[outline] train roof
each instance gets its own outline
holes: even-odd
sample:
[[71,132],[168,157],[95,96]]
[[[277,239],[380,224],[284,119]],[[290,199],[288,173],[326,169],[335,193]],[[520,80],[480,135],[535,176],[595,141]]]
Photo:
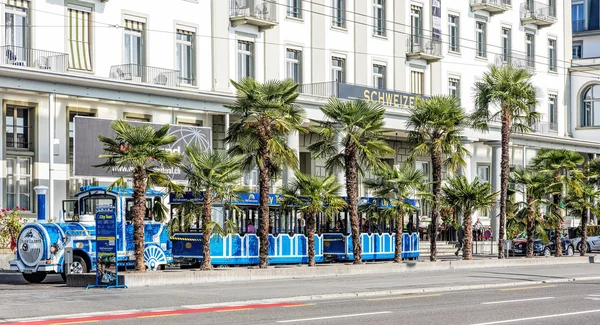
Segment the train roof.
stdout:
[[[111,193],[118,195],[127,196],[133,196],[133,188],[114,188],[109,191],[107,186],[82,186],[79,193],[75,194],[76,197],[92,191],[103,191]],[[146,196],[150,197],[159,196],[164,196],[164,193],[158,190],[148,189],[146,192]]]

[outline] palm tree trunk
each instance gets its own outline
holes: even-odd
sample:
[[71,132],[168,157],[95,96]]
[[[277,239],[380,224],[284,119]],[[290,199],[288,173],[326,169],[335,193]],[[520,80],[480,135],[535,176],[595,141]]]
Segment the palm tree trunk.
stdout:
[[210,248],[211,242],[211,232],[209,226],[212,220],[212,194],[210,189],[207,189],[204,194],[204,202],[202,208],[202,223],[203,245],[203,261],[201,266],[201,270],[212,270],[211,257],[211,252]]
[[144,229],[144,219],[147,207],[145,198],[146,190],[147,176],[144,169],[138,166],[135,171],[133,177],[134,188],[133,191],[133,205],[132,212],[134,228],[134,242],[135,268],[136,272],[146,272],[146,267],[144,261],[144,250],[145,246]]
[[348,210],[350,217],[353,244],[354,264],[362,264],[362,246],[360,242],[360,228],[358,212],[358,198],[357,175],[357,169],[356,144],[350,144],[346,150],[345,154],[346,172],[346,187],[348,202]]
[[[555,256],[558,257],[562,257],[563,255],[563,250],[560,235],[561,229],[559,220],[555,220],[558,222],[554,226],[555,233],[554,234],[554,240],[556,252],[555,251]],[[559,194],[554,194],[553,197],[553,202],[555,206],[553,209],[556,209],[556,213],[559,214],[561,213],[561,210],[558,208],[561,200],[561,195]],[[555,177],[555,181],[559,181],[560,179],[560,175],[556,176]]]
[[429,233],[430,239],[430,261],[436,261],[437,257],[436,238],[437,229],[438,225],[439,211],[439,203],[441,199],[442,165],[442,158],[440,153],[432,149],[431,153],[432,163],[433,191],[434,198],[432,216],[431,225]]
[[402,261],[401,255],[402,251],[402,238],[403,230],[404,216],[401,212],[400,214],[396,225],[396,237],[395,248],[394,263],[401,263]]
[[472,221],[472,215],[471,211],[464,211],[464,218],[463,222],[464,226],[463,255],[463,260],[472,260],[472,248],[473,236],[472,232],[473,228]]
[[500,205],[499,225],[498,242],[498,259],[504,259],[505,231],[507,206],[506,206],[508,191],[508,185],[510,170],[509,160],[510,122],[511,124],[510,117],[507,107],[504,107],[502,114],[501,141],[502,154],[501,155],[501,172]]
[[[526,258],[530,258],[534,257],[534,246],[533,248],[534,240],[534,223],[535,213],[539,213],[530,207],[529,210],[527,220],[527,237]],[[532,204],[530,203],[531,199],[529,197],[528,200],[528,205]]]
[[316,266],[315,257],[315,243],[314,238],[316,229],[316,224],[315,215],[307,214],[307,219],[306,221],[307,225],[307,229],[306,234],[307,232],[308,250],[308,266],[311,267]]
[[586,208],[583,212],[582,217],[582,232],[581,249],[580,254],[581,256],[585,256],[587,251],[587,229],[588,217],[587,210]]
[[259,268],[268,268],[268,254],[269,244],[268,240],[269,232],[269,200],[270,178],[268,164],[269,158],[267,149],[264,149],[262,154],[263,160],[262,165],[259,169],[260,207],[259,208],[260,213],[259,216],[259,239],[260,243],[259,262]]

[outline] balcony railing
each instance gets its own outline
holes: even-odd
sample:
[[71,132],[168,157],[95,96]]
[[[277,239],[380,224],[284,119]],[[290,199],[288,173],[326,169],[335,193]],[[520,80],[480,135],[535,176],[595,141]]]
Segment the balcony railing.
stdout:
[[307,84],[302,84],[298,86],[297,91],[301,94],[320,97],[327,97],[325,98],[334,97],[338,97],[339,93],[339,82],[333,81],[328,82],[324,82]]
[[540,26],[547,26],[552,24],[556,22],[556,8],[546,3],[536,2],[532,2],[528,1],[521,4],[520,15],[521,13],[521,22],[526,23],[534,24]]
[[120,80],[164,86],[171,87],[175,87],[179,86],[180,72],[177,70],[166,69],[135,64],[124,64],[120,65],[112,66],[110,72],[110,78]]
[[56,52],[41,50],[9,45],[0,46],[0,64],[24,67],[48,71],[63,72],[67,71],[69,63],[68,54]]
[[573,20],[572,23],[572,32],[579,32],[587,30],[585,27],[585,20]]
[[522,68],[527,70],[531,72],[535,71],[535,57],[530,57],[524,54],[520,53],[512,53],[507,55],[500,54],[496,56],[496,65],[501,66],[507,64],[509,64],[517,68]]
[[417,58],[428,60],[438,60],[442,58],[441,50],[442,46],[441,41],[434,40],[421,36],[416,36],[412,35],[407,38],[407,44],[406,48],[407,56]]
[[534,132],[547,135],[557,135],[558,133],[558,124],[554,122],[549,122],[544,121],[534,124],[532,128]]
[[498,13],[503,12],[507,10],[511,7],[511,0],[471,0],[471,8],[474,10],[482,10],[487,11],[491,13]]
[[277,24],[276,17],[276,3],[272,0],[230,0],[230,19],[234,27],[243,24],[255,25],[262,29],[267,29],[271,28]]

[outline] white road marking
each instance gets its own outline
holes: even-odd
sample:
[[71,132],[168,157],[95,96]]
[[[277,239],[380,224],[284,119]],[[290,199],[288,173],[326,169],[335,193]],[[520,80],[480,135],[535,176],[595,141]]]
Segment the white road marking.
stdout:
[[385,311],[383,312],[375,312],[369,313],[353,314],[343,315],[329,316],[312,318],[298,319],[287,320],[277,321],[277,323],[285,323],[302,322],[320,320],[333,319],[342,318],[357,317],[373,315],[388,314],[393,313],[390,311]]
[[553,299],[556,297],[540,297],[538,298],[521,299],[515,300],[497,301],[492,302],[488,302],[480,303],[483,305],[497,304],[508,303],[518,302],[529,301],[542,300]]
[[540,316],[524,318],[499,321],[482,323],[472,324],[473,325],[491,325],[498,324],[513,323],[540,319],[553,318],[569,316],[575,315],[595,313],[600,313],[600,309],[598,310],[592,310],[577,312],[558,314]]

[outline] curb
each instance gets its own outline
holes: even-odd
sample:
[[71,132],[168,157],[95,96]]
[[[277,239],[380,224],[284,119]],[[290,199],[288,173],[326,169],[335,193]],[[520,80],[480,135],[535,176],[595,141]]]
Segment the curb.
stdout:
[[[218,307],[229,306],[241,306],[255,304],[284,303],[289,302],[304,302],[359,298],[368,298],[381,296],[447,292],[488,289],[512,287],[525,286],[540,284],[565,283],[580,281],[589,281],[600,280],[600,277],[590,277],[570,278],[546,280],[534,281],[524,281],[493,284],[465,285],[400,290],[378,291],[367,291],[347,293],[315,295],[309,296],[301,296],[285,298],[274,298],[258,300],[252,300],[195,305],[182,305],[165,309],[172,310]],[[9,319],[0,320],[0,324],[4,323],[23,322],[41,320],[104,315],[107,312],[93,312],[89,313],[44,316],[27,318]],[[117,314],[122,314],[144,312],[148,312],[155,309],[134,309],[130,310],[121,310],[111,312]]]
[[[304,266],[273,267],[265,269],[245,268],[233,268],[217,269],[213,271],[179,270],[138,274],[134,273],[119,273],[120,282],[130,287],[147,287],[152,286],[242,282],[263,280],[328,277],[416,272],[426,272],[439,271],[528,266],[539,266],[594,263],[594,256],[586,256],[584,257],[545,258],[524,259],[526,258],[500,260],[496,259],[466,261],[410,262],[398,264],[394,263],[383,263],[358,265],[338,264],[321,265],[311,268]],[[95,282],[95,274],[82,274],[67,276],[67,286],[74,287],[83,287]]]

